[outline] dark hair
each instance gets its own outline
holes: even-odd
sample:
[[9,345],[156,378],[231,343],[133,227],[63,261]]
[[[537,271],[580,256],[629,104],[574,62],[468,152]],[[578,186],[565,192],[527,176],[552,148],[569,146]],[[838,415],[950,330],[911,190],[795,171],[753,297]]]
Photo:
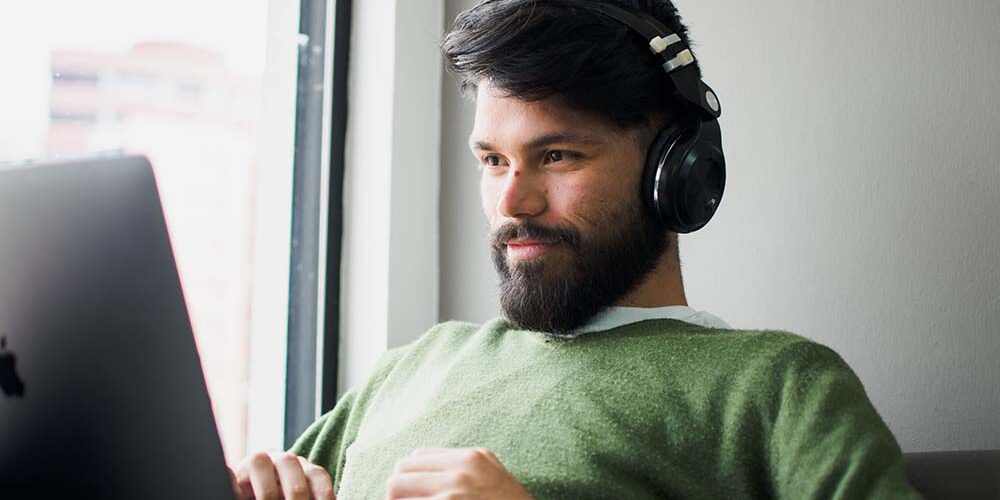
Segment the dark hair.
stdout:
[[[474,94],[480,81],[487,80],[507,96],[531,102],[554,97],[573,107],[605,118],[621,129],[648,127],[655,116],[675,117],[686,109],[674,94],[672,81],[661,68],[662,59],[653,54],[639,36],[624,24],[581,6],[586,0],[485,0],[457,17],[452,31],[446,34],[442,46],[449,70],[459,77],[463,94]],[[674,32],[690,47],[692,42],[671,0],[604,0],[623,8],[652,15]]]

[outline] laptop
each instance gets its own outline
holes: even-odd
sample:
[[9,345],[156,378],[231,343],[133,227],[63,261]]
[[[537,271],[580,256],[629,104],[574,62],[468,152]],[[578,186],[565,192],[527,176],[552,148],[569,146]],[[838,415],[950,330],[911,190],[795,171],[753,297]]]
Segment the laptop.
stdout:
[[0,498],[229,499],[233,494],[167,233],[153,172],[146,158],[136,156],[121,156],[55,163],[0,167],[0,461]]

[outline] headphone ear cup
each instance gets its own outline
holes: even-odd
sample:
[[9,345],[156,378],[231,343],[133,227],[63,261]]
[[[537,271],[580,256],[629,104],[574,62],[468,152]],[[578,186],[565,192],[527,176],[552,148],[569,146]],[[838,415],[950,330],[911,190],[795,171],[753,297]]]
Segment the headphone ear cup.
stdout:
[[683,188],[674,194],[675,211],[678,217],[677,223],[682,232],[693,232],[707,224],[713,217],[720,205],[724,192],[726,176],[725,163],[721,142],[721,130],[716,119],[701,123],[697,139],[686,153],[677,172],[677,176],[682,179]]
[[660,194],[660,188],[665,185],[669,172],[667,165],[667,158],[672,147],[680,137],[682,129],[676,126],[672,126],[661,130],[652,143],[647,153],[644,167],[641,197],[644,205],[652,217],[658,220],[661,224],[666,225],[664,214],[666,207]]
[[721,147],[721,133],[717,121],[702,122],[698,120],[692,120],[677,128],[664,130],[654,142],[647,157],[647,164],[644,176],[644,197],[655,216],[669,231],[677,233],[689,233],[699,229],[709,222],[721,202],[725,181],[725,162]]

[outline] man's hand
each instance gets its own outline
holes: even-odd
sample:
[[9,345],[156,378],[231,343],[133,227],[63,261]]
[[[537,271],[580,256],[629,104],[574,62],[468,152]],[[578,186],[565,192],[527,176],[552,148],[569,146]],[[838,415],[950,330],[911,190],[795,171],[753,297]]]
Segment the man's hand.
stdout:
[[236,496],[240,500],[335,500],[333,485],[330,476],[324,468],[312,464],[305,459],[290,453],[269,453],[260,452],[249,456],[230,471]]
[[492,452],[483,448],[467,449],[430,448],[416,450],[398,462],[387,484],[387,499],[414,498],[508,499],[529,500],[532,498],[521,484],[508,472]]

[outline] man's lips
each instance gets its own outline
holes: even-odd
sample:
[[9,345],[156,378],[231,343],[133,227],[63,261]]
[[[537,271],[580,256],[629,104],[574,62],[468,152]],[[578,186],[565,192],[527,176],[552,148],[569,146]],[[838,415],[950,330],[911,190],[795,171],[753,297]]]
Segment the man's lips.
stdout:
[[515,239],[510,241],[506,244],[508,256],[514,259],[521,260],[527,260],[539,257],[551,250],[558,242],[551,242],[532,240]]

